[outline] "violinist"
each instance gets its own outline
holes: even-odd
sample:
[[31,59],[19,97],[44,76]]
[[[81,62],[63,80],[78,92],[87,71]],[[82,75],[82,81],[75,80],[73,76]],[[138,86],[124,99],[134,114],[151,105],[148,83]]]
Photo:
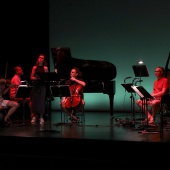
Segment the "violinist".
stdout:
[[12,88],[13,84],[9,84],[11,85],[7,84],[10,82],[5,79],[1,78],[0,79],[0,110],[8,108],[10,109],[8,111],[4,118],[5,125],[10,125],[9,119],[12,114],[16,111],[19,106],[19,105],[16,101],[8,100],[4,99],[4,95],[8,93],[10,89],[11,86]]
[[79,118],[76,115],[76,113],[80,111],[81,109],[85,104],[84,98],[83,89],[86,85],[85,81],[82,78],[81,80],[81,75],[82,75],[79,69],[75,67],[71,69],[70,75],[70,79],[65,82],[65,85],[69,85],[70,89],[71,97],[62,97],[61,104],[61,109],[70,116],[71,123],[72,122],[79,122]]

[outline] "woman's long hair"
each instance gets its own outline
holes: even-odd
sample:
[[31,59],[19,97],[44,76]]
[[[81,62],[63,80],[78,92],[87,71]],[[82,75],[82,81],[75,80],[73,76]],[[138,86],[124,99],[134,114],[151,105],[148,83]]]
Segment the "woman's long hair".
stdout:
[[44,54],[40,54],[38,57],[35,65],[38,67],[39,65],[39,63],[38,59],[40,56],[44,56],[43,66],[47,66],[47,63],[45,59],[45,55]]
[[77,78],[83,77],[82,76],[82,72],[78,69],[80,68],[75,67],[72,69],[75,69],[78,74]]

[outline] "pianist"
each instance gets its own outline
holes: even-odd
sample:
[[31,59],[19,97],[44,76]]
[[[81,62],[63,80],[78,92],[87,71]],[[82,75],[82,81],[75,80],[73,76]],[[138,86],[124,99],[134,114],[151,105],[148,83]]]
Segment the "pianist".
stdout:
[[65,85],[69,85],[70,89],[70,97],[62,97],[61,104],[61,108],[64,112],[70,116],[70,119],[71,123],[77,122],[76,123],[80,122],[78,117],[76,117],[76,113],[80,111],[85,104],[84,100],[83,89],[86,85],[86,84],[83,79],[79,78],[81,77],[81,73],[79,69],[75,67],[71,69],[70,75],[70,79],[65,82]]
[[24,102],[27,102],[29,106],[30,110],[31,113],[30,101],[30,97],[25,98],[21,97],[20,98],[16,96],[18,91],[19,86],[23,85],[22,84],[21,76],[25,73],[23,73],[23,68],[22,70],[21,66],[16,66],[15,68],[14,66],[14,71],[15,73],[11,80],[12,87],[11,85],[10,90],[10,100],[18,102],[20,104]]
[[[14,69],[15,73],[11,80],[11,84],[13,84],[13,85],[10,89],[10,99],[13,100],[17,100],[15,98],[19,85],[23,84],[22,83],[21,81],[21,77],[23,74],[23,70],[20,66],[16,66]],[[21,100],[23,99],[19,99],[16,101]]]

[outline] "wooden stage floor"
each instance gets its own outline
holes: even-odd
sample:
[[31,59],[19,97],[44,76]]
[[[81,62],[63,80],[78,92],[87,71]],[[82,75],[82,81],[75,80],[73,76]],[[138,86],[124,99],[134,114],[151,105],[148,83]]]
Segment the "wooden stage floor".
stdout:
[[[99,166],[103,163],[107,162],[111,163],[116,161],[121,163],[131,161],[132,159],[136,162],[141,162],[142,159],[146,164],[148,160],[156,160],[152,154],[163,155],[169,151],[170,139],[170,129],[167,128],[164,133],[162,138],[159,132],[159,117],[157,117],[157,123],[153,126],[148,126],[143,124],[140,119],[141,115],[136,113],[134,122],[131,113],[115,113],[112,118],[108,112],[85,112],[85,123],[76,123],[72,125],[65,123],[61,119],[61,113],[52,111],[43,126],[38,123],[34,125],[30,124],[29,120],[12,120],[12,125],[8,127],[0,127],[0,141],[1,147],[0,158],[5,163],[0,166],[4,168],[10,166],[16,166],[17,162],[22,160],[26,164],[25,169],[31,169],[31,165],[27,161],[33,162],[38,167],[47,167],[50,169],[56,169],[56,160],[58,165],[66,166],[65,162],[84,162],[84,161],[92,163],[97,162]],[[8,163],[10,159],[11,164]],[[147,153],[149,149],[149,155]]]

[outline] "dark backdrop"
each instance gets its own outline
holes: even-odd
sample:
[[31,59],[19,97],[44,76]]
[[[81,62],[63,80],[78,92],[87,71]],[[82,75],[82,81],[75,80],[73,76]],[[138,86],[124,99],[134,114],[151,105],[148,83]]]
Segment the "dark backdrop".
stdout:
[[23,68],[24,72],[22,79],[25,79],[29,81],[30,77],[30,73],[33,65],[34,65],[38,55],[43,52],[46,56],[47,62],[49,62],[49,25],[49,5],[47,0],[39,0],[35,1],[31,0],[21,1],[16,1],[12,2],[5,1],[2,6],[4,13],[0,16],[3,16],[1,22],[1,53],[0,72],[0,76],[9,79],[15,74],[13,69],[16,65],[20,65]]

